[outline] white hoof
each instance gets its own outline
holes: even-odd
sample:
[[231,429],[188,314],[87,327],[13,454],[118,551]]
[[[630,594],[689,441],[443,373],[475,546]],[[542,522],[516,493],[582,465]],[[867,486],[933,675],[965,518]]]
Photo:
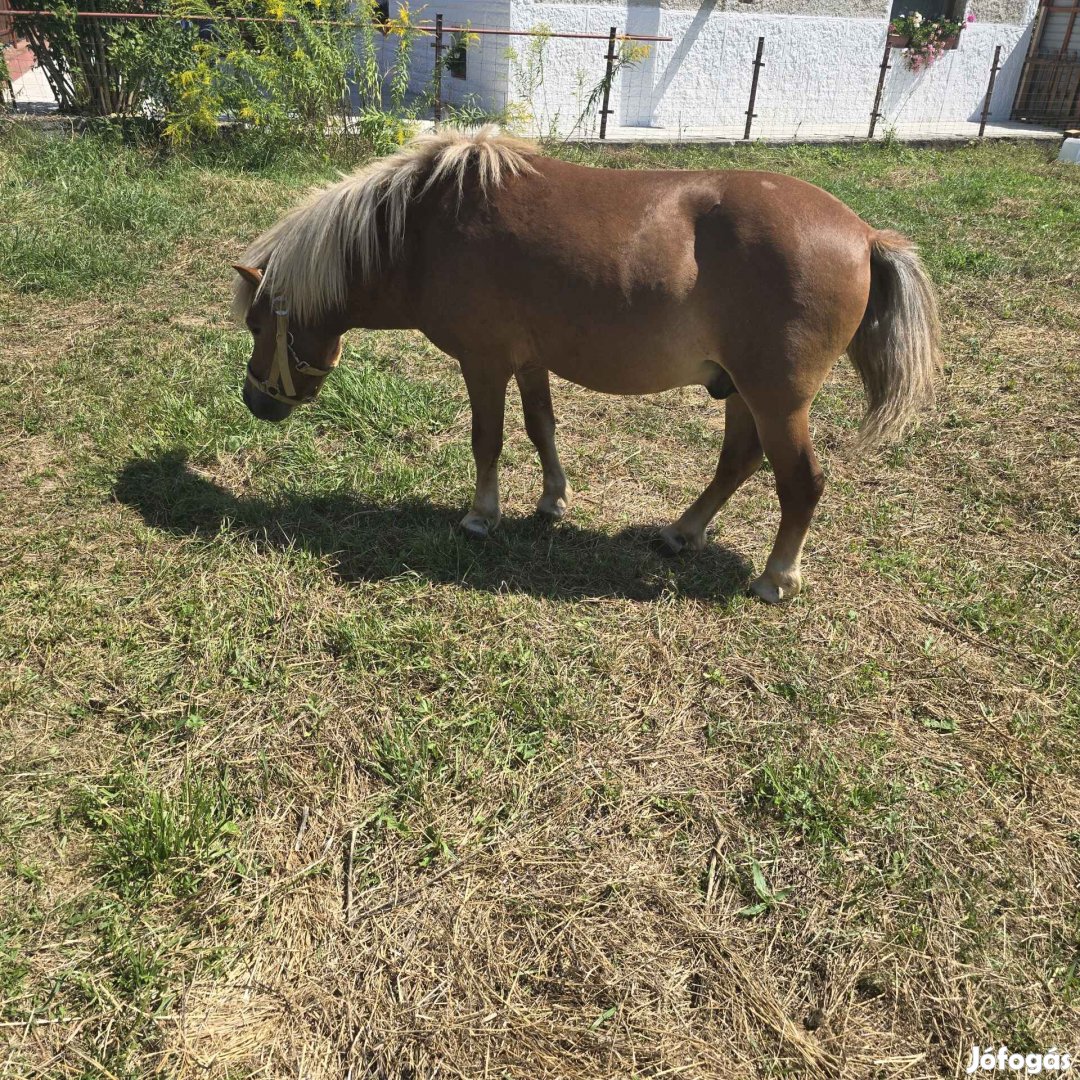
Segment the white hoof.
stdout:
[[767,574],[762,574],[750,586],[752,592],[767,603],[772,604],[777,604],[791,600],[798,595],[802,588],[801,578],[787,576],[779,582],[775,581]]
[[546,495],[542,497],[537,506],[537,515],[548,518],[552,520],[559,520],[564,517],[567,510],[567,502],[565,498]]
[[487,539],[498,523],[498,519],[493,521],[474,511],[470,511],[460,522],[461,529],[469,536],[476,539]]

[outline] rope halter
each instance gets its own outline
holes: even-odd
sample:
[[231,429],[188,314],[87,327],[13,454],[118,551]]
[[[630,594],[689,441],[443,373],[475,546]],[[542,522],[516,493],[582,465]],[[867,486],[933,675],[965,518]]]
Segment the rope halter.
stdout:
[[[310,364],[296,356],[293,346],[295,340],[289,330],[288,309],[282,297],[276,297],[271,301],[275,324],[275,351],[269,372],[265,379],[258,379],[253,373],[249,363],[246,381],[271,398],[293,406],[305,404],[314,400],[321,386],[321,380],[326,378],[338,363],[337,357],[328,368],[321,368]],[[297,396],[294,380],[294,374],[317,380],[315,390],[304,396]]]

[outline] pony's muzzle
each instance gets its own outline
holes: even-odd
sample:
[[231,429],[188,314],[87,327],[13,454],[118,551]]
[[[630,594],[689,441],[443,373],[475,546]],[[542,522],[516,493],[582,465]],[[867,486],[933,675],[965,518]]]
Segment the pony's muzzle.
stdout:
[[260,390],[249,382],[244,385],[242,396],[245,404],[253,415],[258,419],[271,422],[279,422],[287,418],[291,413],[294,406],[288,403],[280,401]]

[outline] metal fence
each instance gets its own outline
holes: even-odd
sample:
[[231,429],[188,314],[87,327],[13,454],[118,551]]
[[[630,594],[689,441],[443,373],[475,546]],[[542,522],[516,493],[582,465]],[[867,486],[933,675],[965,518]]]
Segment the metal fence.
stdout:
[[605,138],[616,111],[611,105],[628,73],[637,67],[659,43],[671,42],[671,37],[626,34],[611,26],[606,33],[563,32],[452,24],[437,14],[434,22],[420,29],[431,40],[418,43],[411,60],[414,90],[431,98],[426,115],[434,121],[495,119],[534,135]]
[[[1003,124],[1015,120],[1066,126],[1080,121],[1080,58],[1044,58],[1034,46],[1025,57],[1015,38],[1004,44],[987,35],[960,34],[946,53],[913,74],[912,54],[881,25],[862,20],[863,39],[857,50],[844,40],[822,43],[811,61],[803,62],[790,39],[798,20],[774,19],[765,33],[749,33],[746,21],[710,39],[704,30],[694,38],[628,32],[616,25],[599,32],[520,29],[467,24],[436,13],[434,21],[418,26],[409,61],[411,102],[422,117],[436,123],[499,120],[514,130],[547,137],[634,140],[703,139],[838,140],[897,136],[901,138],[970,137],[1003,133]],[[398,47],[393,37],[379,36],[379,64],[389,72]],[[92,13],[95,18],[170,17],[130,13]],[[687,56],[698,65],[693,79],[686,77]]]
[[1015,120],[1065,125],[1076,112],[1061,106],[1063,76],[1037,72],[1024,81],[1023,109],[1015,108],[1024,54],[987,36],[958,35],[932,65],[915,62],[904,41],[883,32],[877,47],[845,54],[843,43],[818,66],[793,64],[783,30],[746,37],[725,37],[708,55],[707,78],[699,78],[687,89],[673,83],[673,74],[686,46],[666,36],[630,34],[612,26],[606,35],[461,26],[438,16],[424,31],[433,39],[413,61],[418,84],[432,87],[431,120],[498,114],[534,135],[627,140],[702,139],[839,140],[843,139],[965,137],[1025,133]]
[[1080,127],[1080,0],[1044,0],[1040,7],[1021,74],[1014,112],[1017,118],[1037,122]]

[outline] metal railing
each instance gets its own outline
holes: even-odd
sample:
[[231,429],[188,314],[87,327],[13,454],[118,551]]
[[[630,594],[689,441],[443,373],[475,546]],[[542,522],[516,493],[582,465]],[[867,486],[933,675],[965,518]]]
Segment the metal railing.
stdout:
[[[801,83],[793,78],[789,65],[775,62],[789,45],[781,29],[730,45],[725,41],[707,60],[716,79],[710,106],[708,83],[695,95],[693,116],[685,120],[677,94],[669,94],[670,70],[657,67],[657,52],[674,40],[670,36],[622,32],[614,25],[605,33],[462,25],[437,14],[433,21],[414,25],[415,32],[431,39],[430,49],[416,49],[410,59],[411,79],[432,120],[501,118],[534,134],[621,140],[653,137],[749,139],[873,139],[889,133],[916,139],[940,134],[985,136],[992,117],[1003,114],[1000,98],[1009,95],[1013,119],[1064,125],[1080,123],[1080,56],[1044,57],[1033,49],[1018,76],[1012,64],[1003,87],[1003,45],[976,41],[950,46],[985,51],[985,82],[978,88],[969,77],[964,115],[956,115],[954,89],[947,78],[915,80],[896,74],[905,46],[887,33],[879,63],[866,57],[845,67],[822,65]],[[176,19],[175,15],[157,12],[75,12],[75,18],[133,20]],[[198,22],[232,21],[290,24],[288,19],[265,16],[209,15]],[[672,67],[682,42],[659,57]],[[12,14],[50,16],[54,11],[22,8]],[[312,20],[338,26],[355,25],[355,20]],[[908,108],[916,89],[920,95],[918,110]],[[936,97],[927,90],[941,85]]]

